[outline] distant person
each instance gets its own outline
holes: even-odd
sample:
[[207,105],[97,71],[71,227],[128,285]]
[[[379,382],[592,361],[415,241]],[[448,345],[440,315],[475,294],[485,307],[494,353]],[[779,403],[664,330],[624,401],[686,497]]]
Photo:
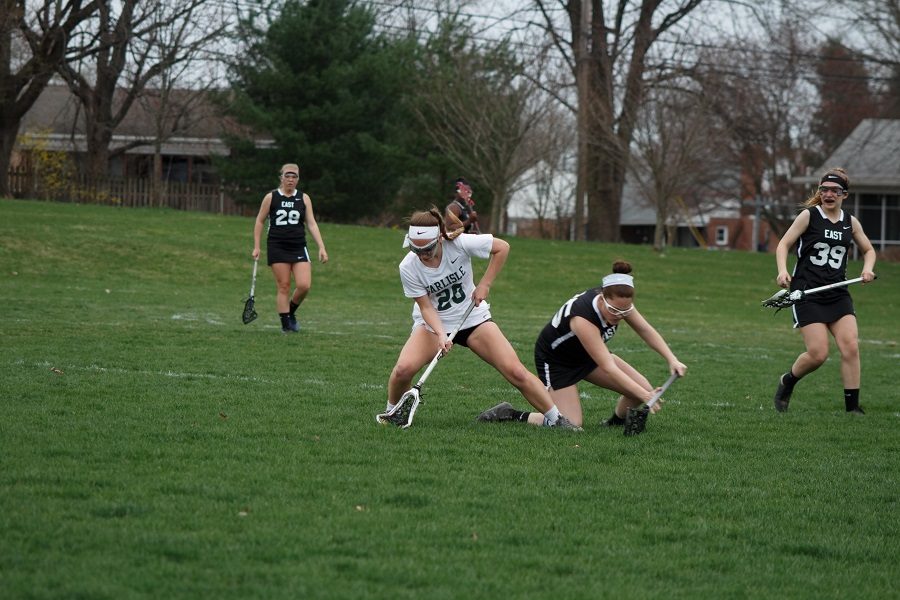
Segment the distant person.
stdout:
[[478,223],[478,217],[472,197],[473,192],[470,184],[463,178],[458,178],[454,183],[455,189],[455,193],[454,197],[446,207],[446,211],[453,214],[462,224],[465,233],[477,234],[481,233]]
[[[536,342],[534,353],[537,372],[555,404],[577,427],[583,424],[583,413],[577,385],[582,380],[620,394],[612,416],[601,424],[612,427],[624,425],[628,409],[650,400],[656,390],[647,378],[624,360],[609,350],[607,346],[615,334],[619,323],[624,320],[648,346],[665,359],[670,373],[685,374],[687,367],[676,358],[663,338],[637,310],[634,303],[635,288],[631,265],[623,260],[613,263],[613,272],[603,277],[601,286],[579,293],[566,302],[543,329]],[[535,424],[540,421],[534,413],[516,410],[510,403],[504,402],[482,412],[476,420],[491,422],[526,422]],[[652,409],[656,413],[661,405],[657,402]]]
[[[505,264],[510,248],[508,243],[491,235],[449,234],[439,209],[433,207],[430,211],[419,211],[412,214],[405,244],[409,250],[399,266],[404,295],[413,300],[413,328],[389,377],[386,412],[390,412],[410,386],[414,375],[434,358],[438,350],[449,351],[454,344],[467,347],[504,376],[540,414],[542,425],[577,430],[566,417],[562,415],[537,377],[522,364],[513,348],[491,316],[490,305],[486,302],[491,286]],[[490,260],[486,270],[476,286],[471,260],[472,256]],[[472,301],[477,305],[463,324],[452,343],[447,335],[455,329]],[[446,215],[451,227],[455,231],[460,225],[453,215]]]
[[[864,284],[873,280],[876,252],[857,219],[842,209],[843,199],[849,194],[849,177],[843,168],[832,168],[825,172],[814,195],[804,203],[805,208],[795,219],[778,244],[776,250],[777,284],[792,291],[809,289],[846,280],[846,268],[852,239],[863,256],[862,279]],[[814,371],[826,361],[829,353],[829,334],[833,337],[840,353],[845,408],[848,413],[865,414],[859,402],[861,376],[857,322],[852,300],[847,287],[840,287],[811,295],[792,307],[794,327],[800,328],[806,348],[795,360],[790,370],[780,377],[774,397],[775,410],[786,412],[794,387],[801,378]],[[789,251],[799,239],[797,261],[792,274],[788,273],[787,258]]]
[[[318,246],[318,258],[321,263],[327,263],[328,257],[313,211],[312,203],[308,195],[297,188],[299,177],[299,168],[297,164],[289,163],[282,166],[279,175],[281,187],[266,194],[262,201],[254,226],[254,246],[251,257],[258,260],[260,253],[260,240],[264,225],[268,219],[267,259],[275,278],[277,290],[276,305],[283,333],[299,332],[300,326],[296,317],[296,311],[307,295],[311,286],[311,268],[306,239],[306,227]],[[291,278],[293,274],[295,289],[291,296]]]

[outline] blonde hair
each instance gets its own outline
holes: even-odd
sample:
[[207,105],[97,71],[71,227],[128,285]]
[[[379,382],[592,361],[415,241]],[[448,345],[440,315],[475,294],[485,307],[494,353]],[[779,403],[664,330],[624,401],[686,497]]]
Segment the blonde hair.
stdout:
[[[847,173],[845,169],[841,167],[831,167],[823,173],[822,179],[830,175],[835,176],[843,180],[845,189],[849,190],[850,181]],[[802,204],[803,208],[808,208],[822,204],[821,194],[820,193],[817,186],[815,193]]]
[[283,176],[286,171],[290,170],[294,172],[299,176],[299,171],[300,169],[298,164],[292,163],[286,163],[280,168],[279,175],[280,177]]

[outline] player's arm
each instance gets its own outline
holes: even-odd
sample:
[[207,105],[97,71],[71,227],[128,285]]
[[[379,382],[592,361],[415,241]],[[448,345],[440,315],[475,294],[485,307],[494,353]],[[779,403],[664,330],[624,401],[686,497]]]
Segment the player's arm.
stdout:
[[791,276],[788,271],[787,266],[787,257],[790,250],[809,225],[809,211],[804,210],[797,216],[792,224],[779,242],[776,249],[776,263],[778,272],[777,279],[777,284],[783,288],[789,287]]
[[473,293],[473,298],[477,306],[482,301],[487,298],[491,285],[502,269],[507,259],[510,249],[508,242],[495,237],[493,239],[488,266],[484,274],[478,283]]
[[859,221],[853,216],[851,216],[853,238],[858,248],[863,255],[863,266],[861,274],[864,283],[870,282],[875,278],[874,267],[876,260],[876,251],[864,231]]
[[318,250],[318,258],[321,263],[326,263],[328,260],[328,256],[319,228],[315,219],[311,200],[308,195],[304,193],[303,198],[305,206],[305,220],[306,226],[316,243]]
[[628,396],[647,402],[652,396],[654,390],[646,390],[620,369],[616,363],[614,358],[604,342],[599,329],[592,323],[583,317],[572,316],[570,320],[570,327],[592,359],[613,381],[617,386],[619,390],[624,390]]
[[684,376],[687,368],[684,364],[679,361],[661,335],[635,308],[625,319],[629,325],[648,346],[662,356],[667,362],[669,367],[670,373],[678,373],[679,376]]
[[261,203],[260,209],[256,218],[254,225],[253,235],[254,237],[254,247],[252,252],[252,256],[255,260],[259,257],[260,253],[261,236],[265,222],[269,215],[272,196],[271,192],[266,194]]
[[442,322],[428,295],[424,295],[414,298],[417,304],[424,320],[431,328],[437,336],[438,341],[442,349],[446,352],[452,347],[452,343],[448,338]]

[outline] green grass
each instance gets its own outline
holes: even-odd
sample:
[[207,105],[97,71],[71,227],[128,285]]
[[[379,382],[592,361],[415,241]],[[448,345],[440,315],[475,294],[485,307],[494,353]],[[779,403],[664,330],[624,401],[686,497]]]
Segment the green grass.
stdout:
[[[900,264],[878,263],[879,282],[852,290],[860,321],[865,418],[844,415],[837,355],[797,387],[789,414],[774,414],[771,404],[774,383],[803,347],[786,311],[774,316],[758,304],[775,290],[773,256],[675,249],[660,257],[645,247],[513,239],[511,258],[492,291],[493,315],[529,368],[537,331],[565,299],[598,281],[617,257],[635,265],[638,305],[689,368],[643,436],[630,439],[596,425],[612,411],[613,394],[584,386],[586,429],[581,435],[514,425],[478,426],[472,418],[501,399],[525,405],[512,388],[464,348],[455,349],[430,377],[414,427],[403,431],[376,426],[372,415],[384,408],[386,379],[410,328],[411,303],[403,297],[396,266],[402,256],[400,231],[324,224],[322,229],[332,261],[313,268],[313,289],[300,314],[303,331],[294,337],[279,334],[271,274],[262,268],[257,288],[258,321],[244,327],[239,320],[249,286],[252,219],[200,214],[0,200],[0,407],[0,596],[7,598],[877,598],[896,597],[898,522],[898,364]],[[658,383],[667,376],[664,362],[624,326],[611,347]]]

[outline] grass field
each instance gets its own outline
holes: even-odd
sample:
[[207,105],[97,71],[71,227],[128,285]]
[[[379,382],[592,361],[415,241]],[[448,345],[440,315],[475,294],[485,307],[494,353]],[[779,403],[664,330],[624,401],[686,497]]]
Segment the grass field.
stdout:
[[[900,355],[900,264],[878,263],[879,282],[852,290],[860,322],[865,417],[844,414],[837,355],[797,387],[789,413],[776,415],[770,403],[776,380],[803,348],[786,311],[775,316],[758,302],[775,291],[773,256],[675,249],[660,257],[645,247],[513,239],[510,259],[491,293],[494,317],[530,369],[534,337],[565,299],[598,282],[616,257],[633,262],[638,305],[689,369],[641,437],[626,438],[597,424],[612,412],[613,394],[584,386],[585,426],[581,434],[521,426],[475,424],[477,412],[503,399],[525,405],[501,376],[459,347],[434,370],[412,429],[377,427],[372,416],[384,408],[386,379],[409,330],[411,303],[403,297],[397,272],[402,231],[323,224],[331,263],[313,266],[313,290],[300,312],[301,334],[281,336],[270,272],[262,267],[256,293],[260,319],[246,327],[239,320],[250,281],[251,219],[178,212],[2,200],[0,204],[0,400],[0,598],[898,598],[900,414],[896,381]],[[657,383],[667,376],[665,363],[624,326],[610,346]]]

